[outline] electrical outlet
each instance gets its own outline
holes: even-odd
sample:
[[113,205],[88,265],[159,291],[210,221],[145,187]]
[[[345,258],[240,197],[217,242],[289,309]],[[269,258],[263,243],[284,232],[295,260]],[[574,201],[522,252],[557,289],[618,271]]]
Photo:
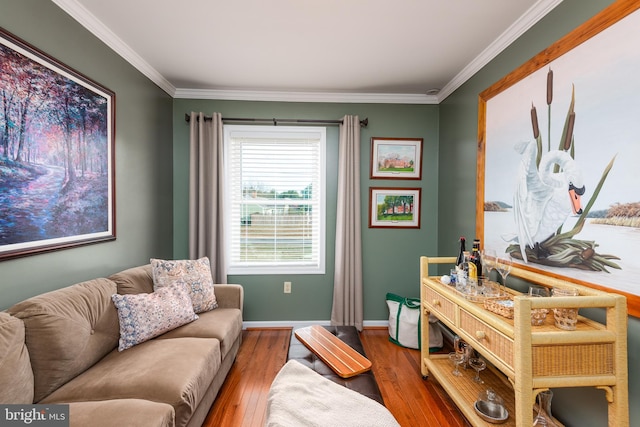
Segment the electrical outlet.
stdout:
[[291,282],[284,282],[284,293],[291,293]]

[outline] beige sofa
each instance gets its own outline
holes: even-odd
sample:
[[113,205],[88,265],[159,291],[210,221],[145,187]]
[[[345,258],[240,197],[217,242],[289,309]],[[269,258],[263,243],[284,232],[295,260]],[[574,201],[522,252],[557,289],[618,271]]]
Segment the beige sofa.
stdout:
[[218,308],[198,315],[199,319],[123,351],[118,351],[119,333],[118,313],[110,297],[114,294],[136,294],[154,292],[151,265],[129,269],[105,278],[91,280],[30,298],[0,313],[0,403],[25,404],[40,404],[69,403],[70,426],[201,426],[236,357],[242,337],[243,288],[239,285],[214,285]]

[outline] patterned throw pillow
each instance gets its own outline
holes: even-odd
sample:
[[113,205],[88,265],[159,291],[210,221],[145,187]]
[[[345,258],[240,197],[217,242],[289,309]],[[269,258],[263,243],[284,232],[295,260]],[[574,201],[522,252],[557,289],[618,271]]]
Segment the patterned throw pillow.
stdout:
[[198,319],[198,317],[194,312],[186,285],[176,284],[171,286],[164,287],[152,293],[146,293],[126,295],[114,294],[112,300],[118,311],[120,327],[119,352],[151,339],[157,336]]
[[199,313],[209,311],[218,307],[214,289],[212,276],[209,259],[206,256],[197,260],[169,260],[151,259],[152,270],[154,286],[154,290],[176,283],[182,283],[186,284],[192,301],[194,312]]

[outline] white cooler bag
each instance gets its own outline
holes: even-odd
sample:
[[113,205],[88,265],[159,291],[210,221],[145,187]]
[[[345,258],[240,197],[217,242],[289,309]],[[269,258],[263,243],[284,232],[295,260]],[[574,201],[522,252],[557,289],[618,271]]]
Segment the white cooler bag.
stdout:
[[[389,310],[389,340],[398,345],[409,348],[420,349],[421,340],[420,317],[420,300],[417,298],[405,298],[392,293],[387,293],[386,300]],[[436,323],[438,320],[433,316],[429,316],[429,348],[441,348],[443,344],[443,338],[441,330]]]

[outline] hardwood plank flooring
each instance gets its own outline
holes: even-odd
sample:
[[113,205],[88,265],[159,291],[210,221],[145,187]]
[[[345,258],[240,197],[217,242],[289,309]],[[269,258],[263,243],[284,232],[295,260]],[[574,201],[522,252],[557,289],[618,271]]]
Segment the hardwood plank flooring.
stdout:
[[[428,426],[433,427],[469,427],[469,424],[439,384],[433,380],[423,380],[420,373],[420,351],[400,347],[388,341],[388,328],[365,328],[360,336],[367,356],[373,363],[373,370],[386,406],[392,413],[402,427]],[[243,341],[236,360],[202,427],[261,427],[264,422],[269,388],[277,373],[285,363],[291,334],[291,328],[282,329],[250,329],[243,331]]]
[[420,367],[420,351],[401,347],[392,343],[388,339],[388,328],[365,328],[360,336],[367,356],[372,362],[372,368],[386,406],[392,413],[400,425],[406,427],[426,426],[433,427],[466,427],[470,425],[440,385],[434,380],[426,380],[422,378]]

